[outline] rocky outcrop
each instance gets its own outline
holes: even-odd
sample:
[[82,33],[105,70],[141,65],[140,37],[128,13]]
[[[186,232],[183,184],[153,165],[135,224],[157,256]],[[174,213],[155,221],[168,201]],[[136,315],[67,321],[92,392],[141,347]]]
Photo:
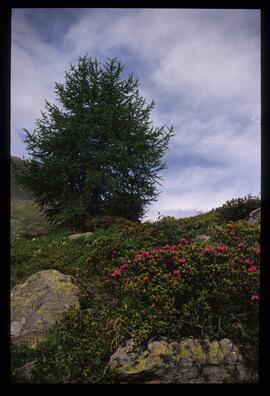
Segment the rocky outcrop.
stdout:
[[194,241],[208,241],[212,238],[210,236],[202,234],[198,235],[197,234],[194,238]]
[[87,239],[94,234],[92,233],[94,232],[84,232],[86,233],[81,233],[73,234],[68,237],[68,239],[73,240],[81,239],[82,238]]
[[55,270],[48,270],[38,272],[29,277],[24,283],[18,285],[11,290],[11,341],[16,344],[26,344],[31,347],[35,347],[36,343],[44,339],[50,327],[63,316],[64,312],[68,310],[72,304],[79,308],[79,299],[78,301],[79,289],[71,281],[70,277]]
[[245,366],[237,347],[227,338],[217,341],[200,340],[192,338],[184,338],[180,342],[170,341],[165,339],[158,341],[150,341],[145,349],[137,347],[132,339],[128,340],[125,345],[120,346],[110,359],[108,369],[112,377],[116,382],[125,383],[146,383],[151,384],[158,383],[213,383],[236,382],[248,382],[252,379],[248,370]]
[[251,223],[252,224],[261,224],[261,207],[260,207],[256,209],[251,212],[250,213],[247,219],[247,221]]

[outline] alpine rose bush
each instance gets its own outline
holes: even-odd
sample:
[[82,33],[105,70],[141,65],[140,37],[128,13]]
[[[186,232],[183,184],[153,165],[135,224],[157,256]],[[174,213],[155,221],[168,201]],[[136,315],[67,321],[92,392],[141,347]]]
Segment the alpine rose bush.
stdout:
[[[121,275],[113,278],[113,285],[121,297],[123,315],[126,315],[133,330],[132,336],[142,342],[157,334],[171,337],[196,336],[202,336],[206,334],[210,337],[217,338],[228,337],[232,339],[239,345],[253,345],[253,353],[258,339],[259,281],[260,265],[260,249],[258,245],[258,239],[257,228],[241,223],[226,224],[219,232],[216,243],[196,242],[196,243],[181,239],[176,245],[167,244],[156,249],[138,252],[132,256],[124,258],[128,263]],[[113,274],[121,268],[115,267]],[[240,242],[234,238],[236,236],[240,237]],[[249,357],[251,361],[256,354]]]
[[[258,347],[260,290],[259,286],[260,268],[260,227],[244,221],[231,222],[221,225],[217,222],[216,212],[207,213],[184,219],[164,218],[154,223],[137,223],[127,222],[107,227],[98,225],[91,240],[66,241],[64,247],[60,238],[52,237],[53,249],[44,249],[43,255],[32,255],[39,246],[29,241],[27,250],[22,250],[18,240],[15,270],[16,280],[19,276],[28,277],[23,272],[26,262],[31,269],[44,269],[44,264],[53,259],[53,267],[73,276],[80,289],[80,311],[71,311],[59,322],[47,343],[39,350],[37,383],[55,382],[76,383],[110,383],[105,370],[110,357],[125,340],[132,338],[139,343],[146,343],[151,339],[158,339],[162,336],[176,340],[183,337],[206,337],[217,340],[228,337],[238,347],[246,363],[256,372],[258,368]],[[203,233],[210,236],[209,241],[197,241],[195,236]]]

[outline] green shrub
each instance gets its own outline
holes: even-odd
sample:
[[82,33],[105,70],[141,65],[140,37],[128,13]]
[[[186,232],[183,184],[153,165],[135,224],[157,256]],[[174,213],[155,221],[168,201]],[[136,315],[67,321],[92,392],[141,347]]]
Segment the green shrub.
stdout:
[[111,304],[100,306],[96,306],[78,311],[73,309],[68,312],[62,321],[57,323],[55,327],[50,331],[47,340],[38,346],[37,353],[38,355],[34,382],[49,383],[110,383],[111,381],[104,372],[107,363],[112,353],[124,339],[122,335],[123,331],[120,317],[117,317],[117,312]]
[[[37,369],[33,381],[44,383],[112,383],[106,368],[110,356],[124,340],[133,337],[139,343],[144,343],[152,337],[156,338],[163,336],[175,339],[186,336],[203,337],[207,336],[211,339],[230,338],[239,348],[248,364],[256,371],[258,366],[259,297],[260,249],[260,227],[244,221],[228,222],[216,228],[220,221],[216,210],[209,213],[182,219],[165,218],[153,223],[135,223],[122,219],[109,218],[93,219],[93,234],[89,240],[80,239],[72,241],[67,238],[70,232],[58,230],[51,234],[30,240],[15,240],[12,249],[12,286],[39,270],[53,268],[72,276],[80,289],[80,311],[70,310],[50,332],[48,339],[37,348]],[[206,233],[211,236],[211,242],[193,241],[193,237],[200,233]]]
[[133,224],[130,221],[121,217],[111,216],[97,216],[92,218],[85,221],[85,228],[89,231],[95,231],[98,229],[107,229],[113,226],[117,227],[128,224]]
[[11,344],[11,377],[12,381],[17,382],[19,378],[16,378],[16,370],[24,365],[29,362],[34,360],[35,359],[37,354],[36,350],[31,348],[26,345],[17,345]]
[[226,202],[226,203],[216,210],[222,222],[232,221],[236,221],[244,218],[253,210],[259,207],[261,203],[259,197],[249,195],[242,198],[235,198]]
[[252,296],[257,296],[259,288],[259,248],[255,234],[251,245],[249,239],[236,240],[232,245],[215,244],[210,247],[203,243],[168,245],[159,249],[139,253],[125,263],[115,268],[111,275],[113,282],[121,295],[121,300],[123,304],[123,311],[128,317],[129,323],[133,323],[133,336],[139,341],[145,341],[150,337],[160,335],[175,337],[192,334],[197,336],[206,334],[212,338],[225,336],[235,338],[236,334],[235,327],[241,326],[241,333],[236,338],[239,344],[253,342],[258,330],[258,306],[255,300],[251,301]]
[[[136,249],[140,244],[141,226],[136,224],[116,233],[100,237],[93,241],[89,247],[88,254],[81,263],[76,279],[82,291],[81,298],[81,312],[69,312],[53,331],[53,337],[48,339],[39,351],[37,381],[70,383],[89,382],[110,382],[111,380],[104,371],[110,356],[121,342],[132,337],[139,343],[145,343],[149,338],[163,336],[175,339],[186,336],[202,337],[207,336],[212,339],[230,338],[239,348],[249,365],[256,371],[258,355],[258,332],[260,252],[258,239],[260,227],[243,222],[226,224],[213,232],[212,238],[216,238],[214,243],[199,242],[193,243],[182,238],[175,244]],[[145,245],[151,246],[151,243],[144,240]]]

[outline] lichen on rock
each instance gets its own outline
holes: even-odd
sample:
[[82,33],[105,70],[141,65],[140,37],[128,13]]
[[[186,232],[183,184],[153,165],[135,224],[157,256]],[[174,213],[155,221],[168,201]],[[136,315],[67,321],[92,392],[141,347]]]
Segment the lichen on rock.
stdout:
[[18,345],[23,344],[33,347],[40,341],[44,339],[49,329],[53,324],[63,316],[64,312],[68,310],[72,306],[79,307],[79,288],[71,282],[70,276],[65,275],[55,270],[46,270],[35,273],[31,276],[23,283],[16,286],[11,292],[11,339],[13,343]]
[[146,348],[136,346],[132,339],[128,340],[125,344],[119,347],[115,353],[111,356],[108,367],[112,377],[116,382],[125,383],[210,383],[237,382],[249,382],[251,378],[249,370],[244,365],[243,360],[237,348],[230,340],[226,339],[219,341],[200,340],[191,337],[183,339],[178,342],[165,339],[149,342]]

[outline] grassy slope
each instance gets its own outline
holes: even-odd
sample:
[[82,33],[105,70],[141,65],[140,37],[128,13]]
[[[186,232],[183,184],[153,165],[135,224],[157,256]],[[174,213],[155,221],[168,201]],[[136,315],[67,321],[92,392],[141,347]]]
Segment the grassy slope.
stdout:
[[[71,234],[72,230],[52,228],[30,201],[12,201],[11,212],[14,225],[13,230],[11,273],[11,283],[12,287],[24,280],[37,271],[45,269],[57,269],[63,273],[71,275],[82,291],[80,314],[72,312],[51,331],[47,342],[36,351],[39,362],[39,372],[35,380],[42,382],[104,382],[104,369],[110,355],[123,340],[135,334],[142,339],[153,331],[150,312],[149,319],[143,320],[141,316],[145,311],[136,308],[136,303],[131,294],[124,298],[121,290],[112,286],[110,276],[122,256],[131,260],[135,253],[143,250],[154,249],[169,243],[173,245],[183,237],[191,240],[195,235],[208,232],[221,222],[214,212],[186,219],[167,219],[151,224],[141,225],[129,222],[105,229],[99,226],[89,241],[80,240],[71,241],[66,237]],[[247,347],[243,349],[252,360],[256,354],[256,328],[249,332],[248,325],[242,319],[243,311],[232,312],[239,317],[247,336],[235,334],[235,341]],[[244,241],[256,246],[253,241],[258,240],[258,227],[251,227],[241,222],[239,229]],[[34,354],[24,348],[13,347],[12,362],[13,370]],[[170,312],[160,313],[162,320],[160,328],[155,325],[155,316],[153,320],[156,336],[171,320]],[[224,235],[213,232],[216,243],[224,242]],[[234,338],[233,327],[222,335]],[[232,308],[228,299],[228,312]],[[254,336],[250,345],[247,341]],[[253,320],[256,326],[256,313]],[[219,330],[214,328],[213,335]],[[202,247],[208,243],[201,242]],[[141,285],[137,281],[137,288]],[[224,322],[225,326],[229,317]],[[155,292],[154,288],[150,294]]]
[[44,219],[38,209],[38,207],[33,201],[29,200],[13,199],[11,202],[11,232],[12,240],[17,237],[17,238],[23,235],[26,238],[48,233],[50,230],[50,226],[48,222]]
[[30,192],[25,190],[17,181],[15,176],[13,172],[12,163],[14,163],[17,165],[22,165],[24,161],[20,158],[15,156],[11,156],[11,166],[10,183],[11,183],[10,187],[11,199],[27,200],[31,200],[32,198],[31,194]]

